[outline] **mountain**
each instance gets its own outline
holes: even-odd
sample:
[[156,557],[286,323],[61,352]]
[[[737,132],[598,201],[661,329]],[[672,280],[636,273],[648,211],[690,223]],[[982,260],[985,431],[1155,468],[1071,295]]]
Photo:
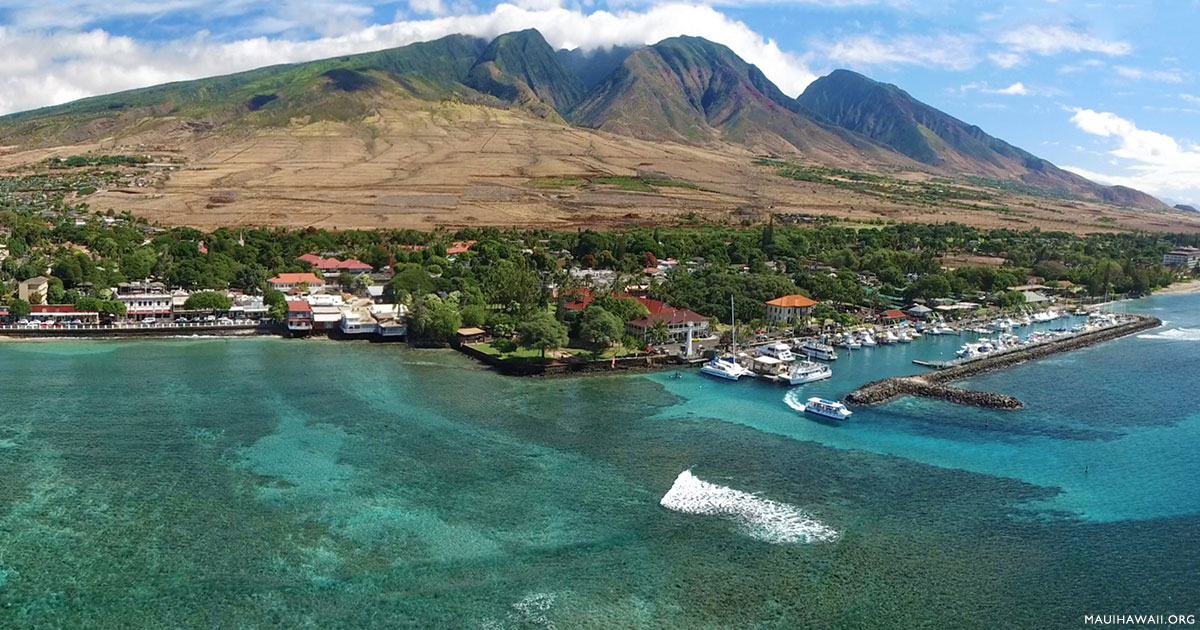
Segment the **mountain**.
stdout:
[[563,48],[556,53],[562,62],[577,76],[585,91],[590,89],[603,80],[621,65],[628,56],[636,50],[634,47],[614,46],[610,48],[605,48],[588,51],[578,48],[568,50]]
[[493,95],[504,101],[520,105],[545,118],[558,118],[558,113],[567,111],[583,96],[584,88],[574,70],[570,69],[536,29],[527,30],[501,35],[492,41],[478,58],[466,77],[465,84],[481,92]]
[[674,37],[633,52],[609,76],[592,88],[566,117],[574,124],[641,138],[693,143],[734,142],[762,151],[792,153],[799,150],[811,157],[838,163],[897,163],[899,157],[870,141],[804,115],[796,101],[783,93],[755,66],[747,63],[725,46],[697,37]]
[[1186,212],[1196,213],[1200,212],[1196,207],[1190,205],[1182,204],[1177,204],[1173,208]]
[[871,138],[904,155],[924,164],[956,174],[1001,179],[1014,179],[1033,187],[1059,194],[1089,197],[1110,203],[1153,209],[1166,207],[1159,200],[1138,191],[1122,187],[1105,187],[1063,170],[1049,162],[988,134],[978,127],[959,120],[916,99],[895,85],[882,83],[848,70],[837,70],[811,83],[796,100],[803,110],[848,130]]

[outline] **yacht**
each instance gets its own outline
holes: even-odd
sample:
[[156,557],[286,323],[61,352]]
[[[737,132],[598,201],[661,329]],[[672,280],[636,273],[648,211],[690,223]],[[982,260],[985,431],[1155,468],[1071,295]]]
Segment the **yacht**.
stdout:
[[818,397],[808,398],[806,405],[803,406],[804,411],[829,418],[844,420],[848,418],[852,413],[844,404],[837,402],[824,399]]
[[807,356],[824,360],[836,360],[837,356],[836,352],[832,346],[814,340],[810,340],[805,342],[800,348],[800,352]]
[[832,370],[830,366],[823,364],[810,361],[803,361],[792,365],[787,369],[786,379],[789,385],[798,385],[830,378],[832,375]]
[[789,363],[795,360],[795,356],[792,351],[790,346],[783,342],[777,342],[765,345],[758,348],[758,354],[761,356],[771,357]]
[[859,338],[860,343],[865,347],[869,347],[876,346],[877,343],[870,331],[864,330],[861,334]]
[[876,334],[876,341],[883,345],[889,345],[897,343],[898,339],[896,335],[890,331],[884,331]]
[[912,342],[913,338],[909,330],[902,328],[895,332],[895,335],[898,342],[903,343],[907,343]]
[[928,332],[928,334],[935,335],[948,335],[955,334],[955,331],[944,323],[938,323],[932,328]]
[[709,375],[728,380],[738,381],[741,376],[754,376],[754,372],[740,365],[731,357],[716,357],[711,360],[701,367],[701,372]]

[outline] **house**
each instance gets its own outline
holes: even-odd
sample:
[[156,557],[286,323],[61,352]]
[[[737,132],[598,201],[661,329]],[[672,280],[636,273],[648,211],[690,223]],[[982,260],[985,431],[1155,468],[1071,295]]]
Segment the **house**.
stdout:
[[707,336],[709,328],[709,320],[704,316],[689,310],[663,306],[659,311],[630,322],[626,323],[626,333],[640,340],[647,341],[651,331],[660,320],[666,325],[669,341],[685,341],[690,329],[692,337],[698,337]]
[[489,339],[487,332],[480,328],[476,327],[463,327],[456,331],[457,342],[461,344],[486,343]]
[[1183,247],[1174,250],[1164,255],[1163,260],[1163,265],[1171,267],[1175,266],[1182,267],[1189,269],[1195,269],[1200,268],[1200,248],[1188,247]]
[[314,273],[281,273],[267,281],[270,288],[286,292],[298,287],[301,284],[307,285],[309,291],[314,292],[322,290],[326,287],[323,280]]
[[334,257],[326,258],[313,254],[305,254],[296,259],[307,263],[324,275],[338,275],[345,272],[354,275],[373,272],[373,267],[354,258],[348,258],[344,260],[340,260]]
[[913,318],[919,320],[924,320],[928,319],[934,310],[922,304],[915,304],[905,309],[904,308],[904,313]]
[[473,240],[469,240],[467,241],[456,241],[446,248],[446,256],[453,256],[467,252],[477,241]]
[[48,279],[43,276],[37,276],[20,282],[18,286],[18,297],[32,304],[42,304],[46,302],[48,293]]
[[[649,298],[643,295],[639,295],[627,292],[612,296],[619,299],[631,298],[629,299],[635,299],[645,306],[649,314],[653,315],[660,312],[665,308],[670,308],[663,302]],[[588,289],[584,288],[573,291],[572,296],[576,299],[563,305],[564,309],[575,311],[582,311],[596,298]]]
[[313,327],[313,315],[312,308],[307,301],[301,300],[289,300],[287,303],[287,324],[288,330],[295,334],[304,334],[311,331]]
[[786,323],[796,321],[810,315],[813,309],[818,302],[802,295],[795,294],[780,297],[766,302],[768,321]]
[[327,332],[339,327],[342,317],[343,307],[339,306],[330,306],[314,304],[310,304],[312,311],[312,319],[313,323],[312,328],[315,331],[323,331]]
[[887,324],[897,324],[908,320],[907,315],[902,311],[898,309],[886,309],[879,317],[880,322]]
[[360,311],[350,310],[345,310],[342,315],[339,326],[342,333],[348,335],[371,335],[376,334],[379,330],[377,322],[368,314]]

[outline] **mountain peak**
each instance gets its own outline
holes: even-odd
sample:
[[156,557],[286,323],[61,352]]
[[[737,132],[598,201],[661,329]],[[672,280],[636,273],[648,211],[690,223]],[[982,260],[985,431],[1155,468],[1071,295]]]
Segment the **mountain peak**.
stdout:
[[538,30],[532,28],[498,36],[488,44],[467,76],[465,83],[469,86],[507,101],[516,103],[542,117],[559,118],[558,112],[565,112],[583,96],[583,87],[575,73],[567,67]]

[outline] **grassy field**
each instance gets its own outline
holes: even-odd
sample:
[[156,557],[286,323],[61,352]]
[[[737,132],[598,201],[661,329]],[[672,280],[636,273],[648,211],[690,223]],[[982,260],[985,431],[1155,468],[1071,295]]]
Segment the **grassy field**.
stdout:
[[690,182],[660,178],[650,178],[630,176],[603,176],[595,177],[562,176],[558,177],[541,177],[530,180],[528,185],[533,188],[542,189],[555,189],[580,187],[588,184],[600,186],[606,186],[625,191],[642,192],[653,192],[657,188],[665,187],[684,188],[696,190],[703,190],[699,185]]
[[540,350],[518,346],[516,350],[506,353],[501,351],[489,344],[470,344],[472,349],[498,358],[503,361],[526,363],[533,362],[551,362],[556,360],[550,354],[564,353],[581,360],[604,360],[634,355],[639,351],[635,348],[628,348],[619,344],[599,351],[591,348],[565,347],[549,353],[543,358]]

